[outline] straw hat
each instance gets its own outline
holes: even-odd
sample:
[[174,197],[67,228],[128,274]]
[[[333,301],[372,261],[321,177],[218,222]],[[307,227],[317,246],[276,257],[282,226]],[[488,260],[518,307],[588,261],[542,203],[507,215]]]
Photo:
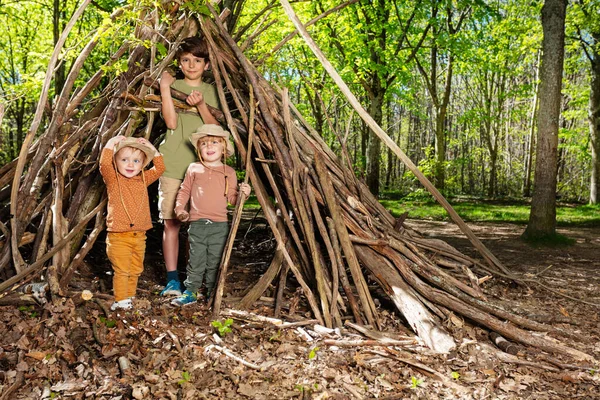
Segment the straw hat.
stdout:
[[114,153],[115,155],[122,149],[126,147],[131,147],[142,151],[145,155],[145,160],[142,168],[144,168],[151,162],[155,155],[155,151],[146,145],[138,142],[138,138],[132,137],[128,137],[123,140],[117,143],[114,148]]
[[206,136],[212,136],[221,137],[225,139],[226,143],[226,154],[228,158],[234,154],[234,149],[232,144],[229,139],[230,133],[222,128],[220,125],[212,124],[205,124],[200,127],[191,135],[190,140],[194,147],[197,148],[198,141],[202,138]]

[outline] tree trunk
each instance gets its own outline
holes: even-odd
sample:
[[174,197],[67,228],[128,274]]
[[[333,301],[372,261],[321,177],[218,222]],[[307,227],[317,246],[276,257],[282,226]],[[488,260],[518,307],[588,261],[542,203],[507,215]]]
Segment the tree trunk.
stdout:
[[594,35],[596,46],[592,52],[593,56],[591,59],[591,81],[589,107],[589,116],[590,136],[592,161],[590,190],[590,204],[598,204],[600,201],[600,193],[598,193],[600,186],[600,49],[597,48],[600,44],[600,33]]
[[[372,194],[377,197],[379,194],[380,165],[381,149],[381,141],[377,138],[375,134],[371,134],[368,147],[367,168],[367,185]],[[382,112],[383,102],[385,94],[385,90],[380,87],[373,87],[374,97],[370,99],[371,103],[369,107],[369,113],[377,123],[379,125],[381,125],[382,119]],[[380,84],[373,82],[374,86]]]
[[523,189],[523,197],[531,197],[531,177],[533,157],[534,152],[535,132],[536,121],[538,105],[538,92],[539,64],[540,54],[538,51],[538,65],[536,69],[536,76],[534,90],[534,97],[532,103],[532,108],[530,122],[530,129],[526,148],[525,163],[525,173]]
[[561,91],[564,55],[566,0],[546,0],[542,10],[542,23],[544,35],[542,50],[542,59],[540,71],[540,104],[538,124],[538,138],[535,177],[531,211],[528,225],[524,233],[524,237],[533,238],[554,235],[556,226],[556,205],[558,132],[561,102]]

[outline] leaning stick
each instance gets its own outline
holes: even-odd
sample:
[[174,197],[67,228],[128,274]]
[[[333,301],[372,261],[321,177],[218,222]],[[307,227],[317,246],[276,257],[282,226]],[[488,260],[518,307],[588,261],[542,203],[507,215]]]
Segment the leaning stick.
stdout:
[[297,16],[287,0],[280,0],[283,7],[289,18],[294,24],[307,44],[311,49],[353,107],[365,122],[371,129],[404,163],[434,197],[438,202],[448,213],[452,219],[461,229],[469,239],[473,246],[478,250],[491,266],[496,268],[507,275],[512,275],[474,234],[471,230],[443,196],[410,159],[404,153],[398,146],[366,111],[360,103],[311,37]]
[[[213,317],[215,318],[219,316],[221,305],[223,292],[232,249],[236,234],[241,218],[243,205],[246,199],[246,195],[242,192],[238,195],[238,199],[234,213],[232,224],[222,258],[219,276],[215,293],[213,307]],[[252,145],[254,137],[254,122],[255,106],[252,87],[250,87],[250,111],[249,122],[248,145],[246,153],[246,174],[243,182],[247,185],[252,167],[251,159]]]

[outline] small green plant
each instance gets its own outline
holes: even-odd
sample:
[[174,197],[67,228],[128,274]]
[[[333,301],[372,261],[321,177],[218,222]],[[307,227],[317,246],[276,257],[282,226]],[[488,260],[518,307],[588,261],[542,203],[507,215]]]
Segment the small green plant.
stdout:
[[413,376],[412,378],[411,376],[411,381],[412,381],[411,385],[411,389],[415,389],[420,386],[423,382],[424,381]]
[[187,371],[182,371],[182,379],[180,379],[177,383],[180,385],[182,385],[189,382],[191,377],[189,372]]
[[460,374],[458,372],[454,371],[451,373],[451,377],[456,380],[460,379]]
[[303,385],[297,384],[294,386],[294,390],[298,390],[299,392],[303,393],[305,389]]
[[116,326],[116,321],[111,319],[107,319],[106,317],[102,316],[99,318],[102,323],[105,324],[106,327],[110,329]]
[[598,369],[594,368],[590,368],[589,370],[589,374],[592,376],[594,376],[598,371]]
[[279,330],[269,338],[269,341],[280,341],[281,331],[282,330]]
[[54,399],[58,398],[59,394],[56,392],[51,392],[50,395],[50,399]]
[[319,349],[319,347],[317,346],[310,350],[308,357],[310,361],[311,360],[315,358]]
[[216,320],[212,321],[211,324],[214,328],[216,328],[219,335],[219,336],[224,337],[226,334],[231,332],[231,328],[230,327],[233,323],[233,319],[229,318],[230,319],[227,319],[223,322]]
[[39,314],[35,311],[34,306],[21,306],[17,309],[20,311],[25,314],[26,314],[31,318],[36,318],[38,315]]

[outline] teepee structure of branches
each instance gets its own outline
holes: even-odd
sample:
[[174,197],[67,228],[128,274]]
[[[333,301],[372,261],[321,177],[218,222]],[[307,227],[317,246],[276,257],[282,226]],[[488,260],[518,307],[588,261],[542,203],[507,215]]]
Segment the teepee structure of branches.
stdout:
[[[343,144],[341,154],[334,153],[291,103],[286,88],[280,88],[263,77],[225,27],[226,11],[220,14],[208,3],[209,16],[178,9],[141,8],[135,34],[137,44],[123,43],[106,63],[105,68],[126,58],[128,69],[101,87],[106,68],[101,69],[81,87],[73,86],[86,60],[97,45],[97,34],[80,54],[50,112],[49,123],[40,129],[52,74],[48,72],[35,118],[18,158],[0,169],[1,201],[11,206],[0,214],[3,246],[0,255],[0,293],[11,294],[18,286],[43,273],[53,296],[69,295],[69,283],[104,228],[106,196],[97,165],[102,146],[114,135],[143,136],[156,143],[161,133],[155,127],[160,107],[157,78],[171,63],[179,43],[188,36],[201,35],[209,45],[212,76],[220,97],[221,110],[210,109],[219,122],[230,130],[241,158],[247,161],[246,172],[277,244],[270,266],[235,307],[249,308],[274,281],[279,283],[274,312],[280,311],[284,286],[298,283],[315,319],[327,327],[340,327],[346,319],[378,329],[382,325],[371,287],[375,282],[427,346],[439,352],[449,352],[457,345],[442,323],[456,314],[516,342],[579,359],[591,359],[586,353],[534,333],[544,331],[560,337],[575,337],[572,333],[518,315],[489,300],[480,284],[482,277],[509,273],[475,237],[437,190],[425,178],[421,181],[445,207],[482,255],[483,261],[470,258],[441,240],[421,237],[388,212],[353,173],[350,157]],[[51,72],[73,24],[67,25],[47,68]],[[191,113],[196,111],[185,103],[185,93],[172,92],[178,112]],[[298,19],[295,25],[318,57],[318,49],[310,40]],[[167,55],[157,62],[157,44],[169,49]],[[420,172],[402,153],[395,152],[419,176]],[[324,59],[320,59],[336,83],[335,70]],[[73,18],[77,19],[90,1],[84,2]],[[293,12],[285,0],[281,3],[293,20]],[[357,101],[341,86],[350,103]],[[119,8],[110,18],[117,18],[123,10]],[[102,94],[90,100],[92,91]],[[376,133],[382,128],[371,126]]]

